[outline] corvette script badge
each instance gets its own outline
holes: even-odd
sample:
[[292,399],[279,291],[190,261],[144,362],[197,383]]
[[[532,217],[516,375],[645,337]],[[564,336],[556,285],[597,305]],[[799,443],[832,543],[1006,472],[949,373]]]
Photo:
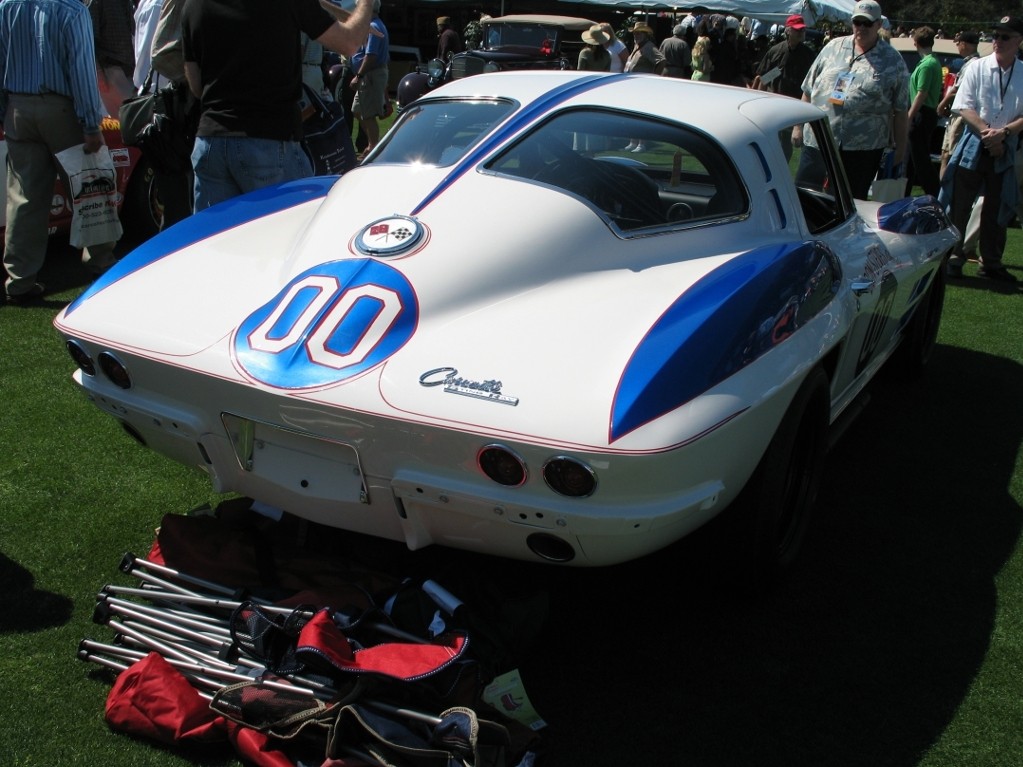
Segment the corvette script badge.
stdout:
[[460,377],[456,368],[450,367],[443,367],[431,370],[422,374],[419,379],[420,384],[425,387],[444,386],[444,392],[466,396],[513,406],[518,404],[519,398],[505,395],[501,392],[502,382],[497,380],[476,381]]
[[423,237],[424,229],[421,223],[410,217],[396,215],[391,217],[380,219],[368,225],[355,237],[354,244],[359,251],[367,255],[388,256],[404,253],[416,246]]

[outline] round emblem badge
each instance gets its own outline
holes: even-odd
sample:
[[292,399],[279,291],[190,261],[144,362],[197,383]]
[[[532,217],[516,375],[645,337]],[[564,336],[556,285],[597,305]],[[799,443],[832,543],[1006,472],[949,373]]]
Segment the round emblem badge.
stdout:
[[413,218],[396,215],[391,217],[380,219],[368,225],[356,236],[354,244],[359,251],[367,255],[382,256],[391,256],[406,252],[418,244],[422,238],[424,231],[423,226]]

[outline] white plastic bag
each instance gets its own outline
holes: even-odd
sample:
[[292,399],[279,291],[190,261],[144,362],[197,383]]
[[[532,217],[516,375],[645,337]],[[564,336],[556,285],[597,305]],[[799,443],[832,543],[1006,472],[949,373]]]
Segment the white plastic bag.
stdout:
[[894,163],[894,152],[888,148],[882,155],[879,170],[870,190],[870,197],[872,201],[885,203],[904,198],[907,181],[904,163],[897,166]]
[[71,186],[70,193],[73,203],[73,215],[70,234],[70,242],[73,247],[85,247],[119,241],[123,231],[118,215],[117,202],[116,173],[109,148],[103,144],[98,152],[85,153],[83,143],[57,153],[57,158],[68,174]]
[[878,202],[890,202],[906,197],[905,190],[908,178],[904,177],[885,179],[875,179],[872,185],[870,193],[871,200]]

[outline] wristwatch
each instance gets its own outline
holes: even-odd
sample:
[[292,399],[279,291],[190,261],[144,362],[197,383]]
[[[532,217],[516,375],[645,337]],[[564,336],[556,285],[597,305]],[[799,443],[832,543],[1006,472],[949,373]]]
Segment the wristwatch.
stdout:
[[1011,136],[1011,132],[1008,126],[1004,127],[1003,127],[1002,131],[1004,135],[1005,138],[1009,138]]

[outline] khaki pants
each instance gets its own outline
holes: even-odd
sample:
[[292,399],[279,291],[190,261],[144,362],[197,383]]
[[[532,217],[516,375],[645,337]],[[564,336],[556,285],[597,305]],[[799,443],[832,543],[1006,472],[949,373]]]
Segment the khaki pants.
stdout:
[[[965,232],[962,233],[964,239],[963,250],[967,256],[975,254],[979,238],[980,222],[980,215],[984,200],[984,196],[980,195],[972,209]],[[1023,146],[1016,152],[1015,172],[1019,189],[1019,196],[1016,211],[1020,225],[1023,225]]]
[[[7,150],[6,221],[4,263],[7,273],[6,288],[9,295],[23,294],[31,289],[44,262],[48,243],[48,224],[55,180],[58,174],[63,178],[66,189],[70,190],[69,180],[54,155],[58,152],[83,142],[82,129],[70,98],[54,94],[35,95],[9,94],[4,123]],[[114,262],[113,250],[116,243],[111,242],[84,249],[82,259],[97,275]]]

